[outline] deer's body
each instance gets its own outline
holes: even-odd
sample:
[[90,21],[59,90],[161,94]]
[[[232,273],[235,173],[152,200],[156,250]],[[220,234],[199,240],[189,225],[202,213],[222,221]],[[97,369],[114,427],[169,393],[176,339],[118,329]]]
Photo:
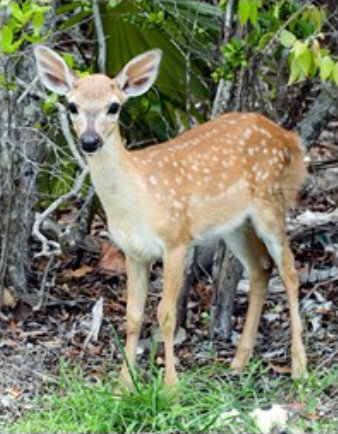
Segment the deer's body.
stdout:
[[[155,259],[163,258],[163,296],[158,309],[158,316],[165,344],[166,362],[165,382],[172,385],[176,380],[173,346],[173,337],[176,319],[176,303],[182,281],[186,251],[189,244],[223,236],[230,248],[243,264],[250,277],[250,302],[244,330],[232,367],[238,370],[243,368],[252,351],[272,265],[276,263],[289,297],[292,328],[292,371],[294,378],[305,373],[306,358],[301,336],[301,324],[298,307],[298,281],[291,252],[285,234],[285,216],[304,177],[303,155],[298,137],[262,116],[254,113],[230,113],[195,128],[168,142],[137,151],[126,150],[121,137],[117,120],[120,106],[130,96],[136,96],[146,91],[156,78],[160,55],[159,50],[152,50],[132,60],[113,81],[102,74],[77,79],[58,55],[45,47],[37,47],[36,54],[41,80],[52,90],[67,94],[75,127],[86,155],[93,183],[107,215],[108,226],[113,238],[126,254],[128,278],[127,333],[126,354],[131,366],[135,363],[137,344],[141,327],[148,283],[148,265]],[[122,377],[127,381],[132,381],[125,363],[122,369]]]
[[[106,211],[109,229],[114,239],[127,255],[137,256],[149,260],[162,259],[167,245],[173,246],[215,236],[223,236],[242,225],[247,220],[255,220],[255,207],[261,208],[263,201],[275,201],[275,195],[281,193],[287,209],[294,197],[304,174],[303,159],[298,137],[261,116],[253,113],[231,113],[199,126],[164,144],[154,146],[138,151],[126,151],[119,135],[113,136],[114,144],[100,151],[88,160],[93,183]],[[117,145],[119,150],[117,159],[116,149]]]

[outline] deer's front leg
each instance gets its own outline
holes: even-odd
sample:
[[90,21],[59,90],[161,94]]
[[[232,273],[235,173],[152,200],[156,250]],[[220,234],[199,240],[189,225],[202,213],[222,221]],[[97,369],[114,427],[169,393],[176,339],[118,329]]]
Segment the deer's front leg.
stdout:
[[[144,315],[144,307],[146,299],[148,286],[148,263],[140,261],[127,257],[127,328],[127,337],[125,349],[125,354],[130,367],[135,367],[137,347]],[[122,380],[128,383],[132,383],[132,381],[126,361],[124,361],[121,371],[121,376]]]
[[161,329],[165,347],[165,372],[164,383],[170,385],[176,383],[177,379],[177,375],[175,367],[174,350],[174,335],[176,323],[176,317],[177,301],[182,282],[185,263],[186,250],[186,246],[180,246],[167,251],[164,257],[163,264],[163,293],[161,301],[158,308],[158,318]]

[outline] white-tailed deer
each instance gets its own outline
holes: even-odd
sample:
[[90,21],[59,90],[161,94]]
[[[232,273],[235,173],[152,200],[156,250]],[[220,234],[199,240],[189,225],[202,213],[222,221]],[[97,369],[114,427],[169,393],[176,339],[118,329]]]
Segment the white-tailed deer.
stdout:
[[[92,180],[106,213],[109,229],[113,238],[126,254],[128,279],[127,324],[127,339],[125,351],[130,365],[134,366],[147,291],[149,262],[163,257],[163,296],[158,308],[158,318],[165,345],[165,384],[174,384],[177,379],[174,357],[173,342],[176,318],[176,304],[182,280],[187,249],[190,243],[216,236],[224,237],[229,247],[243,264],[250,277],[250,299],[245,325],[232,366],[236,371],[243,369],[252,352],[273,261],[277,266],[289,299],[292,331],[292,377],[302,376],[306,369],[306,357],[301,335],[302,329],[298,305],[298,280],[291,251],[286,237],[285,218],[288,207],[292,204],[305,173],[302,150],[297,136],[258,114],[252,113],[230,113],[199,126],[166,143],[135,151],[126,151],[121,137],[118,120],[121,107],[128,98],[143,94],[151,87],[157,76],[162,53],[156,49],[148,51],[132,59],[114,79],[100,73],[78,78],[68,67],[61,57],[47,47],[37,45],[35,52],[39,76],[46,87],[52,91],[67,96],[69,111],[82,149],[86,156]],[[130,383],[131,379],[125,362],[121,374],[123,379]]]

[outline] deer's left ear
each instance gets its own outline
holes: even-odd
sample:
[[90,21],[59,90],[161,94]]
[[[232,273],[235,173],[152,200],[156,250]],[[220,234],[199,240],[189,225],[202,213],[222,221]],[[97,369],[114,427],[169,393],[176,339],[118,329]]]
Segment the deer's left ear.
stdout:
[[146,92],[152,85],[157,78],[159,66],[163,52],[159,49],[154,49],[137,56],[127,63],[120,73],[115,78],[116,81],[121,91],[125,94],[126,98],[140,95]]

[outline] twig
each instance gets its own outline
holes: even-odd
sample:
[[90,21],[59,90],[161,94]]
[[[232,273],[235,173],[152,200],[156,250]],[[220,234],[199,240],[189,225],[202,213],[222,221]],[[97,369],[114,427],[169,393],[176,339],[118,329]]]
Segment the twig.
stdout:
[[24,98],[29,94],[31,93],[32,88],[34,88],[39,79],[39,78],[37,75],[26,88],[23,92],[19,97],[17,100],[17,104],[19,105]]
[[94,305],[92,309],[92,322],[90,330],[87,336],[83,345],[83,349],[85,349],[90,341],[97,342],[100,329],[102,324],[103,316],[103,297],[100,297]]
[[75,143],[72,135],[70,131],[70,127],[65,106],[58,102],[57,106],[62,132],[73,155],[77,161],[80,167],[84,170],[87,166],[84,160],[80,154]]
[[40,287],[39,293],[38,295],[39,299],[38,303],[34,306],[32,308],[33,311],[38,311],[40,310],[42,305],[46,298],[45,295],[45,289],[49,270],[53,261],[55,257],[55,255],[51,255],[46,266],[44,270],[43,276]]
[[106,72],[106,48],[105,37],[102,24],[100,12],[98,2],[97,0],[93,0],[93,15],[96,33],[97,34],[98,46],[98,64],[99,72],[104,73]]
[[46,218],[52,213],[64,202],[75,196],[77,196],[81,189],[88,173],[89,172],[87,167],[85,167],[76,181],[73,187],[70,191],[65,194],[61,196],[56,200],[42,213],[37,213],[33,227],[32,233],[42,244],[42,251],[36,254],[36,257],[43,256],[60,255],[61,251],[60,244],[52,240],[48,240],[40,231],[41,225]]
[[[217,89],[215,98],[213,104],[211,115],[211,119],[215,118],[222,110],[222,108],[226,106],[230,98],[231,89],[234,84],[230,81],[227,82],[222,78],[219,82]],[[224,18],[224,29],[223,44],[227,44],[230,40],[232,24],[232,17],[234,4],[234,0],[228,0],[226,8]]]
[[338,348],[332,353],[317,366],[317,369],[321,369],[322,368],[326,365],[337,356],[338,352]]
[[[42,378],[43,380],[47,380],[48,382],[53,383],[59,385],[59,379],[55,378],[37,371],[38,370],[33,370],[30,368],[26,368],[30,375],[33,374],[38,377]],[[21,373],[23,369],[26,369],[20,365],[20,367],[13,364],[10,367],[20,372]]]
[[[43,93],[36,89],[35,88],[33,93],[31,85],[32,83],[30,84],[18,77],[16,77],[15,82],[28,91],[31,96],[34,97],[41,99],[44,99],[44,97]],[[20,98],[22,99],[22,97],[25,92],[24,91]],[[37,81],[38,81],[36,77],[36,81],[34,83],[35,85]]]
[[191,77],[191,52],[189,49],[185,56],[186,64],[186,110],[188,127],[190,128],[192,127],[191,110],[191,101],[190,97],[191,91],[190,93]]

